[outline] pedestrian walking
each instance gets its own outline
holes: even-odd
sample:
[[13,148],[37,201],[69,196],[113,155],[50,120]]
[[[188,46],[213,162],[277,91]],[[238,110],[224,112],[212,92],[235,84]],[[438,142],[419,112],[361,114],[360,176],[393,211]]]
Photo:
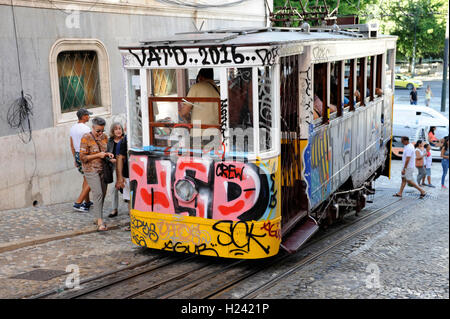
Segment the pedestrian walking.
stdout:
[[415,165],[418,171],[417,179],[417,184],[420,185],[422,180],[426,177],[425,162],[426,151],[424,148],[424,144],[422,140],[418,140],[415,145]]
[[78,122],[71,127],[69,132],[70,138],[70,146],[72,153],[74,157],[74,162],[75,166],[83,177],[83,181],[81,193],[73,205],[73,208],[78,211],[87,212],[92,204],[89,197],[90,188],[86,180],[80,159],[80,146],[81,140],[83,135],[91,131],[88,125],[86,125],[90,118],[91,112],[84,108],[82,108],[77,111]]
[[410,93],[410,104],[413,105],[417,105],[417,92],[415,87],[413,87],[412,91]]
[[104,128],[106,123],[104,119],[100,117],[95,117],[92,121],[92,131],[83,135],[80,146],[80,157],[88,185],[90,186],[94,203],[94,212],[97,218],[97,231],[105,231],[109,228],[103,223],[103,205],[107,188],[107,185],[103,178],[103,161],[109,159],[114,158],[114,154],[106,152],[107,148],[108,137],[104,132]]
[[444,142],[444,144],[441,149],[441,156],[442,158],[441,163],[443,170],[441,181],[441,187],[444,189],[448,188],[445,185],[445,180],[447,173],[449,169],[449,138],[447,137]]
[[426,88],[425,94],[426,106],[429,107],[430,105],[432,95],[433,96],[430,85],[427,85],[427,90]]
[[[119,152],[120,143],[124,136],[124,130],[120,122],[116,122],[111,125],[110,130],[110,136],[108,140],[107,148],[107,152],[114,154],[114,158],[110,160],[113,164],[113,169],[116,170],[116,163]],[[111,194],[112,196],[112,212],[107,216],[110,218],[115,218],[118,214],[118,210],[119,190],[113,186]]]
[[420,191],[420,198],[425,198],[426,192],[415,183],[413,178],[415,162],[415,150],[413,145],[409,142],[409,138],[405,136],[401,137],[401,141],[404,146],[403,154],[402,159],[403,168],[401,172],[402,181],[401,186],[399,192],[392,195],[395,197],[401,197],[404,189],[407,182],[413,187]]
[[425,177],[423,177],[421,186],[422,185],[427,186],[433,188],[435,188],[435,186],[431,184],[431,171],[432,161],[431,146],[430,144],[426,144],[425,143],[424,148],[426,151],[425,163],[426,177],[428,181],[428,184],[425,184]]

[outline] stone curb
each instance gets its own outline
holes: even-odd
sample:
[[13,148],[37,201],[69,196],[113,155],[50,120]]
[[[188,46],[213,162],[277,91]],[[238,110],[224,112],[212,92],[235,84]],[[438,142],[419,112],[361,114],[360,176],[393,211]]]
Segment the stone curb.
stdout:
[[[97,226],[92,226],[83,229],[72,231],[56,233],[51,235],[41,236],[30,239],[12,242],[4,243],[0,243],[0,253],[16,250],[22,248],[45,243],[57,240],[74,237],[78,236],[92,233],[97,232]],[[108,230],[112,230],[117,229],[124,226],[127,226],[131,223],[128,221],[109,226],[108,225]]]

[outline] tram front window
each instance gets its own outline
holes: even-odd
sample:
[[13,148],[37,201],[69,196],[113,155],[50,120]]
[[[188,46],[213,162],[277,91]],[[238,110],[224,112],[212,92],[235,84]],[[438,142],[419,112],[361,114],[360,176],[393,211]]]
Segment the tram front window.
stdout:
[[219,131],[220,125],[219,113],[220,111],[220,91],[215,81],[216,76],[219,74],[212,69],[161,69],[159,70],[152,70],[152,87],[150,100],[150,112],[149,116],[150,126],[150,144],[157,146],[172,146],[180,142],[180,136],[186,136],[191,140],[190,147],[194,146],[192,138],[198,136],[199,148],[211,141],[211,138],[202,139],[204,131],[208,129],[213,128]]
[[[252,83],[253,79],[252,74],[252,68],[228,68],[227,71],[228,97],[228,113],[230,140],[230,147],[232,152],[246,152],[253,151],[253,92]],[[227,110],[225,108],[222,112],[225,118]]]
[[208,153],[214,149],[214,154],[218,155],[218,151],[225,151],[227,156],[240,157],[246,157],[248,153],[255,153],[255,142],[260,152],[268,152],[273,150],[275,143],[273,138],[275,122],[273,116],[272,67],[231,67],[223,69],[218,67],[214,68],[194,69],[151,70],[151,85],[149,101],[149,125],[150,145],[160,147],[165,150],[179,148],[188,149],[196,155]]

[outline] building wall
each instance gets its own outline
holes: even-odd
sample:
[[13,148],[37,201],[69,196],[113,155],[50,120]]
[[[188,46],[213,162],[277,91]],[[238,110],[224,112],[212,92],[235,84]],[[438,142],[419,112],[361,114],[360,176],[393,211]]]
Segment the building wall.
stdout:
[[[261,27],[265,26],[265,17],[264,0],[248,0],[235,7],[201,10],[164,4],[164,1],[152,0],[46,1],[37,0],[29,1],[13,0],[24,93],[32,95],[33,109],[31,120],[33,141],[26,144],[22,143],[17,135],[18,131],[9,127],[6,121],[7,112],[11,103],[20,96],[21,85],[19,76],[12,10],[9,0],[0,0],[0,56],[0,102],[2,106],[0,110],[0,163],[2,167],[0,171],[0,180],[4,182],[0,188],[0,210],[30,206],[35,200],[40,204],[49,204],[75,200],[80,191],[82,178],[75,168],[70,150],[68,131],[75,121],[55,125],[52,97],[49,61],[50,50],[57,40],[68,38],[98,39],[105,46],[109,60],[111,96],[111,113],[104,116],[109,124],[117,117],[125,118],[125,82],[118,46],[137,42],[143,39],[158,38],[178,32],[195,31],[194,23],[199,27],[204,20],[203,30],[220,28]],[[71,9],[80,9],[79,12],[62,10],[68,3],[72,5]]]

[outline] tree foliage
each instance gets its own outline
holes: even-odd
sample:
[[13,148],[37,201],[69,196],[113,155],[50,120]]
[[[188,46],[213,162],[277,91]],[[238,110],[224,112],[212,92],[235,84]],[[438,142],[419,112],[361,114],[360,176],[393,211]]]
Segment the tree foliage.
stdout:
[[[448,4],[447,0],[340,0],[338,11],[338,16],[358,15],[361,24],[374,20],[379,21],[382,34],[398,35],[397,50],[398,58],[411,60],[413,54],[414,40],[414,33],[416,37],[416,57],[443,57],[446,20],[446,14],[448,10]],[[274,7],[286,5],[287,0],[274,0]],[[337,0],[328,0],[326,3],[330,9],[336,7]],[[300,8],[299,0],[290,0],[291,5]],[[303,5],[307,2],[311,5],[316,3],[316,0],[302,0]],[[323,4],[324,0],[318,0],[319,4]]]
[[427,57],[443,57],[445,33],[446,6],[448,10],[448,3],[441,0],[417,0],[413,1],[407,0],[400,0],[398,1],[392,1],[389,8],[392,15],[388,18],[392,23],[390,28],[387,28],[390,33],[398,36],[397,48],[398,48],[399,57],[404,57],[410,60],[413,56],[414,38],[416,43],[416,58]]

